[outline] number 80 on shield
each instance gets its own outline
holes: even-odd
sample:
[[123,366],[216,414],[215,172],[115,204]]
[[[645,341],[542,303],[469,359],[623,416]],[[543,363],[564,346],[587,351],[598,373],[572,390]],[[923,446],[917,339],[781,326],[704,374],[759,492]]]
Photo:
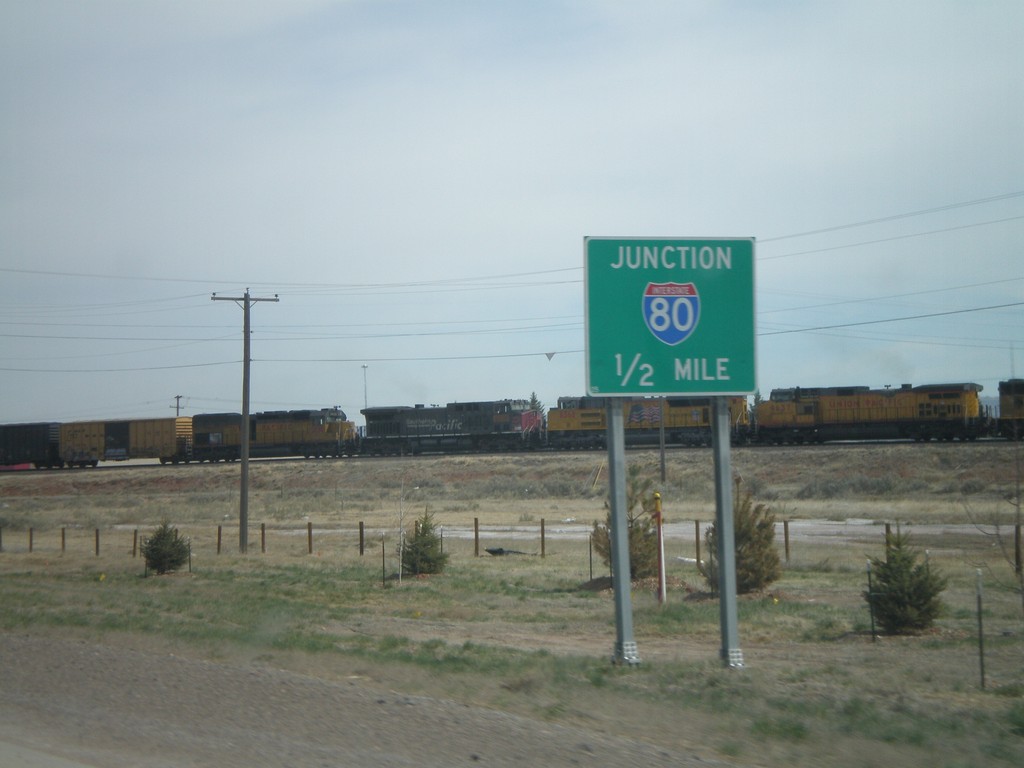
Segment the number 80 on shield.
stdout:
[[651,333],[660,341],[671,346],[679,344],[691,335],[697,326],[700,314],[700,297],[694,284],[662,283],[648,283],[644,291],[642,307],[645,324]]

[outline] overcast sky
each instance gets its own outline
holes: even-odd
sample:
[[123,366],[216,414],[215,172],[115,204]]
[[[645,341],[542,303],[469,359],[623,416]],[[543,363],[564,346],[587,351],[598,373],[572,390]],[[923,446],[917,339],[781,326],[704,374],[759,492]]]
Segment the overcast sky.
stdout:
[[998,381],[1024,372],[1024,2],[597,2],[557,0],[503,2],[252,0],[188,2],[0,0],[0,422],[171,416],[179,394],[183,414],[240,409],[243,311],[210,295],[280,297],[252,308],[252,409],[271,410],[339,405],[360,424],[363,406],[537,397],[547,404],[585,391],[583,236],[756,237],[757,387],[919,384],[973,380],[994,396]]

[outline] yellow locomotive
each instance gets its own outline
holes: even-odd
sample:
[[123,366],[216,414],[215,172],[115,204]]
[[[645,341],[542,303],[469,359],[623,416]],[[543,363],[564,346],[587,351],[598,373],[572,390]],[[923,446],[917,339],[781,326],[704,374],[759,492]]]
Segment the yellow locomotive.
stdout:
[[999,382],[999,434],[1007,439],[1018,440],[1024,439],[1024,379],[1012,379]]
[[[621,398],[624,420],[625,442],[628,447],[660,445],[663,420],[666,445],[711,445],[711,404],[708,398],[669,397],[665,398]],[[557,450],[606,448],[606,415],[607,399],[599,397],[560,397],[556,408],[549,409],[547,416],[548,446]],[[749,413],[745,397],[728,397],[731,441],[739,444],[747,439],[749,424]]]
[[874,389],[864,386],[774,389],[768,400],[758,403],[755,412],[757,441],[764,443],[809,443],[844,440],[911,439],[918,441],[937,440],[973,440],[989,433],[990,425],[981,405],[979,396],[982,386],[973,382],[916,386],[907,384],[897,388]]

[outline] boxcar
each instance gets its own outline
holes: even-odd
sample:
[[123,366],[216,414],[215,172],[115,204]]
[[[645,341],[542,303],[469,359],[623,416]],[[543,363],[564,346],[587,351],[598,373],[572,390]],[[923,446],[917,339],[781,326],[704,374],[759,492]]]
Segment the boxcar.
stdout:
[[36,468],[51,468],[64,466],[60,454],[60,423],[48,422],[46,423],[33,423],[0,425],[0,466],[8,466],[31,465]]
[[102,421],[64,422],[60,428],[60,447],[61,459],[66,466],[73,467],[95,467],[105,456],[106,432],[106,423]]

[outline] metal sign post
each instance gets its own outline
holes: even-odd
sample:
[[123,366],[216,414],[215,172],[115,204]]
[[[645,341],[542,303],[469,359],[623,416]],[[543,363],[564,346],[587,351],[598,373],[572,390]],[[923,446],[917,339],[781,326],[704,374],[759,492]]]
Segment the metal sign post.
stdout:
[[654,514],[658,544],[658,560],[659,582],[658,596],[660,605],[664,606],[667,601],[667,586],[665,556],[664,535],[664,522],[662,508],[662,501],[660,492],[654,492]]
[[736,573],[731,460],[730,451],[730,420],[726,397],[714,397],[712,417],[715,486],[716,490],[716,521],[721,639],[721,659],[730,667],[743,667],[743,657],[738,638],[738,619],[736,589],[737,584]]
[[627,515],[624,425],[622,403],[613,398],[608,400],[607,407],[608,456],[610,479],[611,527],[609,531],[611,547],[613,574],[613,586],[617,632],[613,661],[631,665],[639,664],[640,660],[633,632],[631,600],[631,579]]

